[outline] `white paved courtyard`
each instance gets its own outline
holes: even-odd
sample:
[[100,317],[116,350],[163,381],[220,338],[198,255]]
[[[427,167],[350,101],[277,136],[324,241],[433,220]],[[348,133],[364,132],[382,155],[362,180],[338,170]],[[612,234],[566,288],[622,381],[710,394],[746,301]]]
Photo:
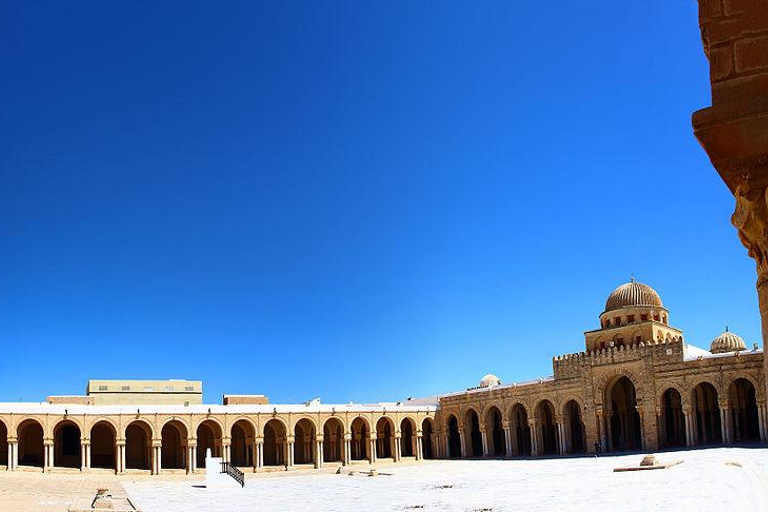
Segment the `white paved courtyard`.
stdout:
[[422,464],[379,465],[379,472],[392,474],[373,477],[308,472],[249,475],[245,489],[205,489],[202,479],[123,478],[121,482],[128,493],[147,512],[214,511],[453,511],[492,512],[530,510],[630,510],[743,511],[768,510],[768,449],[714,448],[705,450],[659,453],[657,457],[661,463],[682,459],[682,464],[663,470],[614,473],[613,467],[639,464],[641,456],[636,454],[611,457],[522,460],[463,461],[427,461]]

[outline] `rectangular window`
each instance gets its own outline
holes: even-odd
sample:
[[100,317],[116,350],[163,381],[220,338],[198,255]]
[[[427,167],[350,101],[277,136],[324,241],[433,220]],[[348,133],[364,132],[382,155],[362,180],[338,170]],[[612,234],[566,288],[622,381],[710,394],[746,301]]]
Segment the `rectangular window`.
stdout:
[[189,392],[193,392],[194,391],[194,387],[192,386],[186,386],[185,389],[185,391]]
[[100,390],[98,391],[107,391],[108,387],[109,386],[104,385],[100,385],[98,389]]
[[628,323],[634,323],[635,319],[635,315],[628,315],[627,319]]
[[130,391],[130,386],[122,386],[121,389],[121,391]]
[[658,314],[654,314],[653,316],[653,320],[658,322],[659,320],[659,316]]
[[614,324],[618,326],[619,325],[621,325],[621,317],[615,317],[614,320]]
[[646,314],[641,314],[641,321],[643,321],[643,322],[648,320],[648,315]]

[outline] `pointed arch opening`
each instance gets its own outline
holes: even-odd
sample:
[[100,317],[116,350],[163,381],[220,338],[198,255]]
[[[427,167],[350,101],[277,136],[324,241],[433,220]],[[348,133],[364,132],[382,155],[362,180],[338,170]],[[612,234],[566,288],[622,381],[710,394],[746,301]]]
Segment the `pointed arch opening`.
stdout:
[[282,466],[286,464],[286,459],[285,455],[287,439],[287,434],[286,429],[282,422],[276,419],[271,419],[265,424],[264,429],[263,462],[264,466]]
[[354,419],[351,425],[351,432],[352,436],[351,447],[351,456],[352,460],[365,460],[369,458],[369,453],[368,455],[370,440],[370,428],[366,420],[360,417]]
[[722,434],[717,390],[710,382],[702,382],[695,387],[692,393],[693,411],[696,424],[696,443],[699,445],[713,445],[722,443]]
[[323,445],[323,452],[324,462],[341,462],[344,446],[344,426],[338,418],[330,418],[325,423],[323,427],[324,432]]
[[42,468],[44,463],[44,436],[42,426],[35,420],[29,419],[22,422],[17,428],[18,444],[18,462],[20,466],[29,466]]
[[513,455],[520,456],[530,456],[532,452],[531,439],[531,433],[527,411],[523,405],[519,403],[513,406],[511,413],[511,424]]
[[483,448],[482,435],[478,413],[473,409],[469,409],[465,414],[465,439],[469,440],[466,447],[467,457],[483,457]]
[[430,418],[425,418],[422,423],[422,447],[423,457],[426,459],[435,459],[433,448],[436,444],[434,438],[435,434],[434,429],[434,421]]
[[222,430],[218,423],[212,420],[205,420],[198,425],[196,433],[197,439],[197,455],[196,468],[205,468],[205,459],[209,449],[212,457],[221,457],[223,449],[222,442]]
[[316,439],[315,426],[309,419],[303,418],[296,423],[294,430],[294,463],[299,465],[314,464],[314,451],[313,447]]
[[253,461],[255,430],[254,426],[248,421],[241,419],[234,423],[231,430],[231,441],[230,454],[232,464],[236,467],[243,467],[254,466]]
[[112,424],[107,421],[99,421],[91,429],[90,437],[91,439],[91,468],[99,468],[117,470],[116,459],[116,431]]
[[401,422],[400,428],[401,434],[400,443],[401,441],[401,453],[402,457],[415,457],[417,448],[416,445],[416,437],[415,433],[416,429],[415,422],[409,418],[404,418]]
[[669,388],[664,393],[662,399],[663,415],[662,413],[660,429],[663,434],[663,447],[681,447],[686,445],[685,424],[681,395],[676,388]]
[[81,431],[77,424],[69,420],[65,420],[57,424],[54,430],[54,466],[60,467],[81,468],[82,466]]
[[632,381],[626,376],[622,376],[610,387],[607,401],[610,405],[609,451],[617,451],[638,450],[641,446],[641,430],[639,413],[637,409],[636,388]]
[[161,431],[161,469],[173,469],[177,470],[186,468],[186,456],[185,451],[188,436],[186,426],[178,420],[172,420],[164,425]]
[[554,405],[548,400],[541,400],[535,410],[538,440],[539,444],[540,454],[549,455],[558,454],[558,440]]
[[389,417],[381,417],[377,422],[376,428],[377,432],[377,458],[394,458],[394,423]]
[[566,451],[570,453],[584,453],[586,450],[586,430],[583,421],[581,407],[576,400],[570,400],[565,405],[563,413],[564,425],[564,431],[566,435]]
[[759,442],[760,438],[759,416],[759,412],[756,399],[756,391],[752,382],[745,378],[738,378],[731,384],[729,392],[730,396],[731,414],[731,422],[733,433],[733,442],[738,443],[750,443]]
[[126,469],[142,470],[147,471],[151,469],[152,435],[152,431],[148,424],[143,421],[137,420],[130,423],[126,429],[125,435],[126,441],[125,452],[126,462],[125,460]]
[[485,415],[486,438],[489,443],[488,450],[490,455],[501,457],[506,455],[506,442],[501,412],[496,406],[491,406]]
[[448,419],[448,454],[449,458],[459,458],[462,456],[461,447],[461,438],[458,420],[453,414]]

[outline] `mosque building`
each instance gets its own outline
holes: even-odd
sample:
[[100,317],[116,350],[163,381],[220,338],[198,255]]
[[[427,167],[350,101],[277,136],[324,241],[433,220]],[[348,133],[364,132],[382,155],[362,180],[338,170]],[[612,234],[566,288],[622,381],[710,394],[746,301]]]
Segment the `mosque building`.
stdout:
[[708,351],[686,343],[681,330],[670,325],[670,314],[653,288],[633,280],[616,288],[608,297],[597,330],[585,332],[585,351],[553,358],[553,376],[529,382],[503,384],[495,375],[485,375],[477,387],[432,398],[373,404],[324,404],[318,399],[301,404],[271,404],[264,395],[224,395],[222,405],[203,404],[201,381],[89,381],[85,396],[51,396],[43,403],[0,403],[0,447],[0,467],[13,471],[109,471],[119,473],[196,473],[204,469],[206,450],[246,472],[254,472],[436,458],[528,457],[616,451],[654,451],[675,447],[744,443],[766,444],[768,431],[762,349],[748,347],[739,336],[727,330],[712,340]]

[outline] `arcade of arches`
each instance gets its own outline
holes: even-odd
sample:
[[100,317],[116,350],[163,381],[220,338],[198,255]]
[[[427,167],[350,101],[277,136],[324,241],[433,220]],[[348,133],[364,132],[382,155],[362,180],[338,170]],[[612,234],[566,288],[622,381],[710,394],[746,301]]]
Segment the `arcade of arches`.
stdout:
[[726,329],[705,350],[686,343],[680,330],[670,325],[670,313],[652,287],[632,281],[616,288],[607,299],[597,330],[585,332],[586,351],[553,358],[553,376],[524,383],[503,384],[495,375],[484,375],[478,387],[429,399],[365,406],[359,404],[327,405],[316,402],[294,405],[269,405],[262,396],[257,401],[219,405],[156,405],[148,414],[133,406],[116,408],[85,403],[0,404],[0,440],[8,449],[0,451],[0,464],[11,471],[23,466],[47,471],[61,467],[128,472],[196,472],[204,470],[207,452],[247,471],[283,470],[298,467],[322,468],[326,464],[349,465],[408,459],[554,456],[564,454],[629,451],[739,443],[766,443],[768,437],[763,350],[749,349],[741,338]]
[[477,387],[440,397],[437,415],[442,457],[508,457],[583,453],[656,450],[662,448],[741,443],[764,443],[768,441],[764,362],[763,349],[749,349],[740,337],[727,329],[711,341],[708,351],[685,342],[681,331],[670,324],[671,315],[656,291],[649,286],[632,280],[612,291],[599,318],[600,329],[585,332],[585,351],[553,358],[553,376],[524,383],[503,384],[494,374],[484,376]]

